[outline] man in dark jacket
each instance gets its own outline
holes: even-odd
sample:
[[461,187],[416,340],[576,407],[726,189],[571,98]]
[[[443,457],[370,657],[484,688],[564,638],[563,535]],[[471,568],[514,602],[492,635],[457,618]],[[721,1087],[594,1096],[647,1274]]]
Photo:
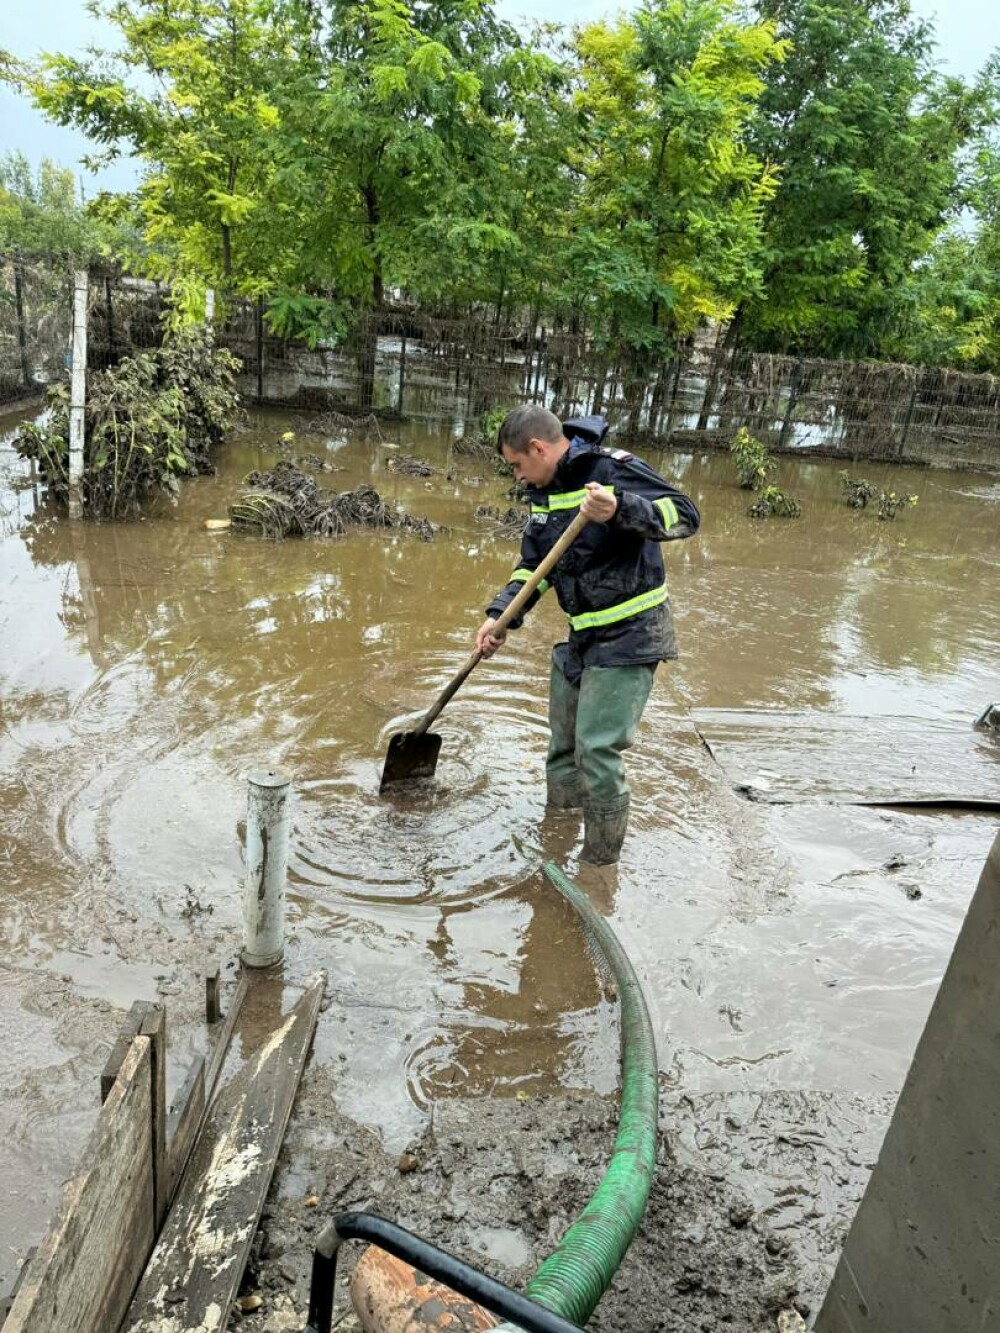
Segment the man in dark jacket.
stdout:
[[[658,662],[677,657],[660,543],[694,535],[701,519],[693,502],[632,454],[603,447],[608,424],[599,416],[562,423],[547,409],[529,404],[511,411],[500,428],[497,447],[519,481],[527,484],[531,510],[518,565],[505,588],[495,596],[476,635],[476,647],[488,658],[499,649],[506,635],[494,636],[491,627],[579,510],[591,520],[549,576],[570,625],[568,641],[553,648],[550,682],[550,743],[546,764],[548,804],[556,809],[584,808],[585,828],[583,859],[595,864],[616,863],[626,833],[630,799],[621,753],[633,743]],[[548,586],[545,580],[524,609],[529,611]]]

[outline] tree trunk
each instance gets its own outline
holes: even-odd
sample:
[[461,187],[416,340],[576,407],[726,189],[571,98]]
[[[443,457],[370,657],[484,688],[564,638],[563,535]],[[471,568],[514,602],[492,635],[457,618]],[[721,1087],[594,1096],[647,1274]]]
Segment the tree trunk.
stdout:
[[17,331],[22,378],[24,386],[29,388],[31,381],[31,374],[27,351],[26,325],[23,298],[23,271],[20,263],[16,263],[14,267],[15,300]]
[[374,186],[369,183],[362,191],[366,210],[366,232],[373,266],[371,286],[372,310],[370,315],[362,314],[360,330],[361,334],[358,357],[359,405],[364,410],[371,410],[375,401],[375,382],[379,317],[384,303],[384,284],[381,261],[376,249],[377,230],[380,219],[379,201]]
[[678,347],[675,369],[665,423],[663,429],[663,437],[668,440],[672,431],[678,395],[686,359],[690,346],[689,342],[685,339]]

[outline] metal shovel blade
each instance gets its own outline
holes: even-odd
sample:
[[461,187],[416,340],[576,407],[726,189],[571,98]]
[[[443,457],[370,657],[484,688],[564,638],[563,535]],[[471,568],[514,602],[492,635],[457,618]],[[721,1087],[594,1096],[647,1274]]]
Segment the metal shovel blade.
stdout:
[[389,785],[402,780],[428,778],[434,775],[442,742],[440,734],[425,732],[418,735],[412,732],[400,732],[391,737],[380,783],[380,793]]

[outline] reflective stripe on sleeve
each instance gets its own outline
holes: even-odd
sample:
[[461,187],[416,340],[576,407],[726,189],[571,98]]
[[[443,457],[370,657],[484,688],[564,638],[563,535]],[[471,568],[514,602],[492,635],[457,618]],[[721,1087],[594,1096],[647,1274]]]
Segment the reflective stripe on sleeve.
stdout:
[[[523,583],[527,581],[534,572],[525,568],[519,568],[514,570],[508,581],[510,583],[514,582]],[[542,579],[537,590],[539,595],[543,595],[551,585],[547,579]]]
[[660,586],[621,603],[606,608],[569,617],[570,626],[575,630],[601,627],[636,616],[666,601],[667,591],[666,583]]
[[655,507],[659,509],[663,517],[664,525],[668,531],[680,521],[678,511],[673,501],[667,497],[663,497],[654,501]]
[[[564,493],[554,493],[547,495],[547,505],[532,505],[531,509],[532,513],[542,513],[567,510],[580,507],[586,498],[588,493],[585,488],[577,491]],[[615,490],[614,485],[607,485],[603,488],[613,494]]]

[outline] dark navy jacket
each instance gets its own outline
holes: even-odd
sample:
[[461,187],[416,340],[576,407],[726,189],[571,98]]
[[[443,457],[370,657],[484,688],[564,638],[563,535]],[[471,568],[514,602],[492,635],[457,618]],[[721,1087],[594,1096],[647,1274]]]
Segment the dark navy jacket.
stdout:
[[591,480],[613,489],[619,506],[608,524],[589,523],[524,608],[528,611],[551,584],[570,624],[568,653],[561,654],[560,665],[571,682],[578,680],[584,666],[613,666],[653,663],[678,656],[667,591],[661,543],[693,536],[701,520],[694,503],[644,462],[624,451],[607,449],[600,442],[608,431],[604,418],[587,418],[563,423],[570,446],[560,460],[553,482],[545,490],[529,486],[530,518],[522,540],[519,564],[505,588],[492,600],[486,615],[498,617],[578,512]]

